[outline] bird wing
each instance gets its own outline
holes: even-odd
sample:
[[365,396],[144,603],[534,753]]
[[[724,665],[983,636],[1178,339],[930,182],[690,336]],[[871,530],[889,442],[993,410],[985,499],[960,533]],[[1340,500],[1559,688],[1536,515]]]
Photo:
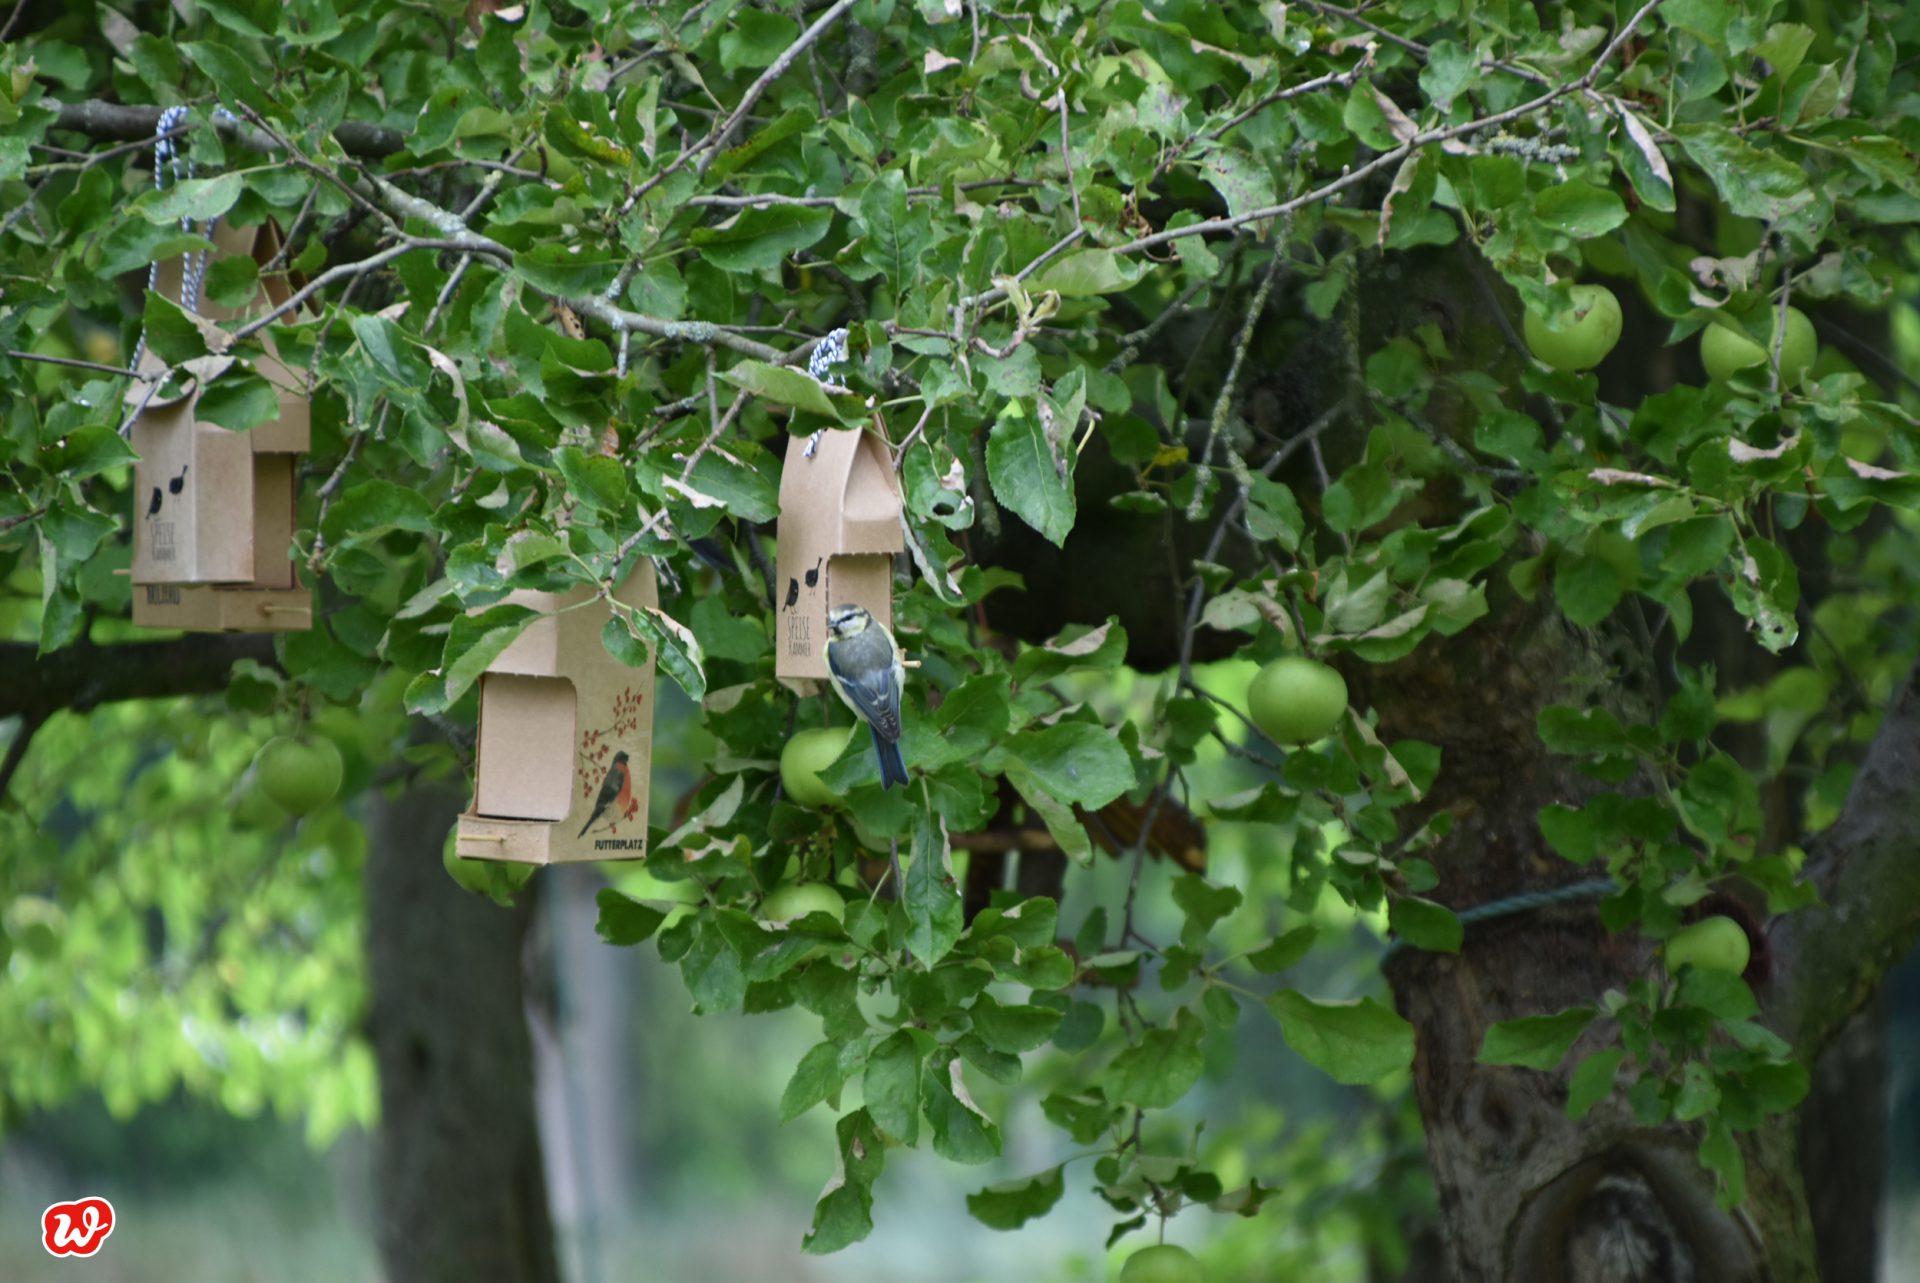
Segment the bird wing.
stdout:
[[887,741],[897,741],[901,736],[900,691],[896,677],[897,669],[891,661],[891,647],[882,635],[875,639],[887,651],[872,681],[864,684],[849,679],[847,670],[839,660],[848,656],[848,648],[872,646],[873,628],[867,633],[846,642],[828,646],[826,657],[838,691],[860,717],[866,721]]

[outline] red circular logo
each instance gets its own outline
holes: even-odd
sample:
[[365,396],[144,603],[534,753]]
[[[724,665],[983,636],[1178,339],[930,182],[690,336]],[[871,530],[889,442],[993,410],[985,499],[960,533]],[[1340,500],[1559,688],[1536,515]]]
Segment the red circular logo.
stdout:
[[54,1203],[43,1211],[43,1245],[51,1255],[86,1257],[97,1252],[110,1234],[114,1223],[114,1213],[110,1201],[99,1197],[87,1197],[75,1201]]

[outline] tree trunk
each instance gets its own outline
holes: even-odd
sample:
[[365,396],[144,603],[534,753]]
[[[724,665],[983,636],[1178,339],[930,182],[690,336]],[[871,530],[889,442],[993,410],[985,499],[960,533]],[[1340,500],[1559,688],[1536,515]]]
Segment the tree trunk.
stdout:
[[387,1279],[394,1283],[461,1283],[477,1278],[506,1283],[557,1283],[558,1275],[534,1104],[532,1054],[522,995],[522,944],[530,915],[529,894],[511,911],[460,889],[442,869],[438,848],[462,801],[445,787],[428,787],[389,800],[368,794],[369,855],[366,873],[372,994],[371,1033],[380,1074],[381,1121],[376,1149],[377,1239]]
[[[1712,1178],[1697,1165],[1697,1135],[1686,1126],[1642,1127],[1617,1094],[1576,1123],[1564,1112],[1568,1073],[1603,1035],[1591,1031],[1557,1073],[1476,1064],[1483,1033],[1495,1022],[1597,1003],[1607,988],[1623,988],[1650,964],[1650,946],[1633,935],[1610,936],[1591,901],[1499,919],[1469,932],[1458,956],[1407,953],[1389,969],[1399,1008],[1417,1029],[1414,1087],[1424,1116],[1446,1245],[1448,1276],[1460,1283],[1777,1283],[1815,1279],[1812,1231],[1794,1154],[1792,1119],[1742,1137],[1748,1172],[1747,1203],[1731,1216],[1715,1206]],[[1578,804],[1597,787],[1568,763],[1540,750],[1534,726],[1539,709],[1599,690],[1617,713],[1628,714],[1647,697],[1630,680],[1639,666],[1599,652],[1597,637],[1569,628],[1552,611],[1515,602],[1495,608],[1513,628],[1472,630],[1387,667],[1355,666],[1368,703],[1380,711],[1382,739],[1417,738],[1442,747],[1442,772],[1424,805],[1453,812],[1456,826],[1433,854],[1441,875],[1440,896],[1458,910],[1586,875],[1544,846],[1535,816],[1548,802]]]

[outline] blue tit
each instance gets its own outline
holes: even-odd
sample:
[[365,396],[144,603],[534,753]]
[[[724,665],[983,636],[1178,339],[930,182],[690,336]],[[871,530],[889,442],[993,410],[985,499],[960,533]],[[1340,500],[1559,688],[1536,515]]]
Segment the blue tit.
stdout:
[[877,622],[868,610],[856,604],[842,604],[829,610],[825,659],[834,689],[860,720],[869,725],[879,764],[883,788],[909,783],[898,743],[902,732],[901,703],[905,674],[898,647],[886,626]]

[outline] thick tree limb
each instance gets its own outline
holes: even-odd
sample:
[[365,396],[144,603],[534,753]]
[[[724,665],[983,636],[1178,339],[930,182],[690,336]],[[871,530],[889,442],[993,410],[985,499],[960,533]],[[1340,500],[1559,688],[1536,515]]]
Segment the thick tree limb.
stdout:
[[[139,141],[155,135],[163,107],[115,104],[97,100],[63,103],[55,129],[84,133],[95,138],[122,141]],[[404,149],[404,136],[396,131],[366,122],[346,120],[335,129],[334,137],[349,154],[374,158],[387,156]],[[213,121],[208,125],[254,150],[273,150],[272,143],[256,130],[238,122]]]
[[85,712],[103,704],[137,698],[156,698],[224,691],[233,663],[244,658],[277,667],[271,636],[251,634],[189,636],[175,640],[98,645],[83,643],[39,657],[32,643],[0,643],[0,719],[22,716],[32,725],[59,711]]
[[1821,903],[1785,917],[1776,929],[1777,971],[1790,987],[1776,1004],[1783,1018],[1782,1032],[1810,1059],[1870,998],[1884,976],[1920,939],[1920,669],[1914,670],[1891,701],[1880,730],[1859,771],[1840,819],[1811,845],[1808,870],[1821,895]]

